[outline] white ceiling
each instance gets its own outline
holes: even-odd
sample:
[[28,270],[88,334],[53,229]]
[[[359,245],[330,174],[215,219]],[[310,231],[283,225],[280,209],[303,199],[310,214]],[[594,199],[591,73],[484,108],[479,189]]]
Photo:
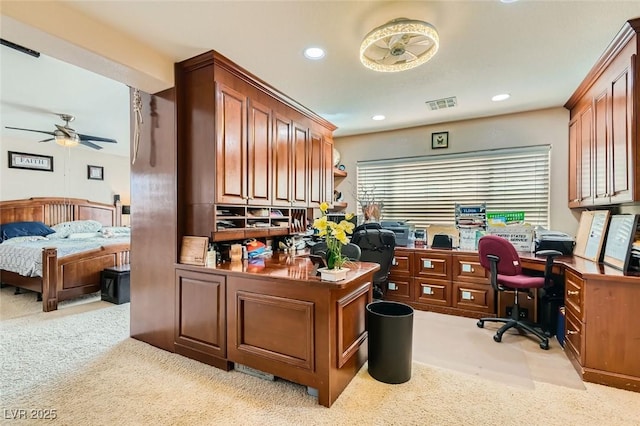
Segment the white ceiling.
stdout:
[[[208,50],[214,49],[338,126],[335,137],[561,106],[566,102],[626,20],[640,16],[640,1],[545,1],[523,0],[509,4],[492,1],[136,1],[67,1],[63,3],[140,41],[178,62]],[[2,125],[49,130],[62,121],[49,112],[66,112],[77,116],[72,126],[81,133],[116,138],[125,145],[129,138],[128,88],[46,57],[35,59],[2,46]],[[400,17],[427,21],[436,27],[440,36],[440,50],[432,60],[417,68],[399,73],[378,73],[361,66],[358,57],[360,41],[373,28]],[[458,107],[431,112],[425,101],[451,96],[457,96]],[[324,59],[312,62],[302,56],[303,49],[311,45],[320,46],[328,52]],[[509,92],[512,99],[497,103],[490,100],[492,95]],[[370,120],[374,114],[384,114],[388,119],[378,122]],[[39,135],[19,132],[27,140],[39,140]],[[3,128],[2,137],[9,137],[9,131]]]

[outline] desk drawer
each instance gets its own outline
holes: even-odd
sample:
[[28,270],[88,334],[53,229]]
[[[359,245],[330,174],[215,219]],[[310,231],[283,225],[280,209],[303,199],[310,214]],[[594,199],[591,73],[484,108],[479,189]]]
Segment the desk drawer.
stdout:
[[487,272],[480,263],[478,255],[454,255],[452,258],[453,267],[452,265],[452,281],[457,282],[463,281],[466,282],[482,284],[488,284],[490,283],[488,270]]
[[458,308],[489,313],[494,313],[494,294],[493,290],[490,286],[464,283],[455,283],[453,286],[453,306]]
[[451,306],[451,283],[446,281],[420,278],[415,278],[414,281],[415,301],[422,303],[441,306]]
[[573,314],[578,320],[583,321],[584,319],[583,313],[584,295],[584,282],[582,278],[570,270],[567,269],[565,273],[565,304],[567,312]]
[[412,272],[412,263],[413,257],[411,251],[405,251],[396,249],[394,253],[394,257],[391,264],[390,273],[397,276],[399,275],[410,276]]
[[565,347],[572,351],[581,364],[584,365],[584,361],[583,356],[584,352],[583,347],[583,323],[576,318],[569,310],[566,310],[565,315]]
[[385,297],[394,300],[412,300],[411,283],[412,279],[409,277],[399,276],[399,277],[392,274],[389,278],[387,285],[387,289]]
[[425,277],[447,280],[451,280],[451,262],[452,256],[448,253],[444,253],[444,254],[426,251],[426,252],[421,251],[414,254],[415,272],[415,276],[420,278]]

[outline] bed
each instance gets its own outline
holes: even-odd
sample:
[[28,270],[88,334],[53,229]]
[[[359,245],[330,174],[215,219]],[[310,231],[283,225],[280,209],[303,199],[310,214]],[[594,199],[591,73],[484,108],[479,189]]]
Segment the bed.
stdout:
[[[106,268],[129,264],[130,239],[126,238],[105,238],[103,243],[80,252],[69,251],[56,246],[56,240],[45,241],[41,248],[41,267],[24,276],[17,272],[0,268],[0,281],[4,284],[37,292],[42,295],[43,311],[47,312],[56,310],[59,302],[100,290],[100,272]],[[120,201],[116,201],[114,205],[99,203],[81,199],[52,197],[39,197],[21,200],[0,201],[0,224],[8,224],[18,222],[41,222],[49,226],[78,221],[95,221],[106,227],[121,227],[121,210]]]

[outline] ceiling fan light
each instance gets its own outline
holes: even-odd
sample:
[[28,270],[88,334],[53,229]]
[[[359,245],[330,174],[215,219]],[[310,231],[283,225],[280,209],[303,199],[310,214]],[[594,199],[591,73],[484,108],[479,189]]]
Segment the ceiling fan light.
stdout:
[[77,134],[73,134],[71,137],[66,135],[60,131],[56,131],[54,135],[55,141],[58,145],[66,147],[72,147],[76,146],[81,142]]
[[[439,37],[435,28],[427,22],[402,18],[398,18],[372,30],[362,41],[360,49],[360,59],[363,65],[373,70],[383,72],[396,72],[410,69],[425,63],[435,55],[439,48]],[[405,54],[406,37],[423,37],[424,41],[418,44],[426,47],[417,53],[410,52],[411,59],[403,60],[400,56]],[[384,49],[376,44],[384,42],[388,51],[387,55],[380,57],[380,51]],[[389,55],[398,57],[399,61],[392,63],[386,63],[390,57]],[[385,41],[394,41],[393,45]]]

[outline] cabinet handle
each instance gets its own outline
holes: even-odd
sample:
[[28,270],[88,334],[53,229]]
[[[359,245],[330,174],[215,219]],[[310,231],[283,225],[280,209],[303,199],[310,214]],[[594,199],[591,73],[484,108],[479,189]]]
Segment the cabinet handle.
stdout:
[[392,260],[392,266],[397,266],[398,264],[398,263],[395,257]]
[[574,291],[568,290],[567,293],[568,296],[577,295],[581,292],[577,291]]
[[573,335],[578,334],[578,331],[570,330],[568,330],[567,333],[569,335]]

